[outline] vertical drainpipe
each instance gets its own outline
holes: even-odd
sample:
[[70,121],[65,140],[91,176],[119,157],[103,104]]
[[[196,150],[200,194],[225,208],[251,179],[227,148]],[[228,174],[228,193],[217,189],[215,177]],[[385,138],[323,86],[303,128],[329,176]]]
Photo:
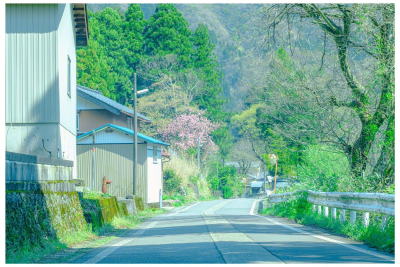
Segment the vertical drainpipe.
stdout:
[[95,180],[94,176],[95,170],[95,131],[93,128],[93,140],[92,157],[92,190],[95,190]]

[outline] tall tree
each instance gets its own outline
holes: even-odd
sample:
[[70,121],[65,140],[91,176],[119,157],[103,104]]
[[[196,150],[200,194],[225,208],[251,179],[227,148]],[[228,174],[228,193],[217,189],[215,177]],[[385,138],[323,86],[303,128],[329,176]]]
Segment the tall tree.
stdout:
[[90,36],[102,46],[107,57],[107,63],[112,69],[112,71],[116,73],[115,86],[113,93],[117,101],[122,104],[126,104],[128,100],[132,98],[132,83],[130,79],[133,71],[127,63],[131,61],[127,58],[130,54],[128,50],[128,42],[124,35],[123,28],[124,30],[124,17],[117,9],[106,8],[102,11],[97,13],[91,18],[92,22],[98,24],[99,31]]
[[132,70],[136,70],[139,62],[144,52],[143,48],[144,38],[143,34],[144,32],[144,28],[148,22],[144,18],[144,14],[139,4],[130,4],[125,14],[125,21],[124,34],[127,41],[127,53],[126,57],[128,61],[129,66]]
[[213,120],[225,120],[226,114],[222,111],[222,107],[225,101],[222,97],[223,95],[223,91],[221,83],[222,73],[217,70],[218,62],[213,51],[215,46],[211,41],[207,27],[203,24],[199,24],[191,38],[194,46],[194,53],[193,55],[194,67],[199,71],[201,79],[203,79],[205,85],[202,94],[200,94],[194,99],[201,109],[207,109],[206,115]]
[[[297,70],[303,69],[302,73],[298,71],[292,72],[290,77],[294,82],[289,83],[288,79],[281,76],[279,84],[283,87],[296,89],[291,91],[305,96],[323,111],[331,110],[330,116],[325,116],[326,126],[336,125],[343,134],[335,136],[337,143],[348,157],[352,174],[356,177],[360,177],[364,175],[368,166],[372,166],[382,182],[386,181],[393,182],[394,176],[394,19],[394,4],[285,4],[267,6],[262,10],[260,20],[254,20],[256,25],[264,25],[265,41],[257,43],[264,47],[271,44],[282,43],[291,50],[292,57],[299,59],[298,50],[306,51],[302,45],[308,42],[307,48],[311,55],[297,64]],[[379,153],[373,153],[372,149],[374,142],[380,142],[378,138],[379,131],[383,131],[383,144]],[[319,63],[319,73],[312,67],[304,68],[308,61],[315,61],[317,55],[321,55]],[[348,119],[331,122],[339,114]],[[320,78],[328,73],[332,76],[324,81]],[[352,124],[352,129],[343,130],[345,124]],[[352,140],[346,143],[342,137],[347,135]],[[310,118],[317,116],[321,117],[324,113],[314,113]],[[377,164],[372,160],[378,154]],[[338,90],[343,83],[344,90]],[[353,133],[354,128],[360,131]],[[335,132],[332,128],[331,133]]]
[[150,18],[144,32],[145,39],[144,40],[144,47],[147,55],[157,55],[164,56],[169,54],[173,54],[177,55],[179,60],[183,65],[185,67],[190,67],[192,64],[191,56],[193,53],[192,44],[190,40],[191,33],[188,23],[182,15],[175,7],[173,4],[159,4],[156,9],[155,13]]
[[[93,89],[102,91],[103,95],[115,100],[114,88],[116,76],[115,72],[113,72],[111,67],[107,64],[107,57],[105,54],[103,46],[98,43],[94,38],[89,38],[88,47],[83,47],[77,50],[77,84],[88,87]],[[95,15],[89,11],[89,31],[92,36],[98,36],[100,33],[99,26],[96,20],[91,18]]]

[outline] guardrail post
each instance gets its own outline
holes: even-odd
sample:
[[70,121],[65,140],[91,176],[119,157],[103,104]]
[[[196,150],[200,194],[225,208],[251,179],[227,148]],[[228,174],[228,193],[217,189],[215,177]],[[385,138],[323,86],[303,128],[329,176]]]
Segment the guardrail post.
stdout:
[[364,212],[362,216],[362,220],[364,227],[368,227],[369,223],[369,212]]
[[316,204],[312,205],[312,212],[315,213],[316,211],[316,205],[314,205]]
[[351,224],[355,224],[356,218],[356,211],[350,211],[350,222]]
[[344,223],[346,220],[345,213],[346,215],[346,210],[344,209],[340,209],[340,221]]
[[336,212],[337,214],[336,208],[331,208],[331,218],[334,220],[336,220]]
[[325,206],[326,207],[323,207],[324,212],[323,212],[325,217],[327,217],[328,219],[329,215],[329,207]]
[[319,205],[317,206],[318,210],[318,214],[321,214],[321,206]]
[[381,230],[384,230],[387,224],[389,217],[389,215],[384,215],[383,213],[382,217],[381,226]]

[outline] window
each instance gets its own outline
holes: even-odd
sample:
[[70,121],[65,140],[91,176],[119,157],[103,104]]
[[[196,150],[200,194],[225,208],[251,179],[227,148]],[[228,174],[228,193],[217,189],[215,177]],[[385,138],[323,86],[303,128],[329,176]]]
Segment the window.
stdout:
[[70,98],[71,96],[71,61],[69,55],[68,57],[68,70],[67,85],[67,93]]
[[127,118],[127,128],[132,129],[132,118],[128,117]]
[[157,162],[157,146],[153,146],[153,162]]
[[76,130],[79,131],[79,114],[76,114]]

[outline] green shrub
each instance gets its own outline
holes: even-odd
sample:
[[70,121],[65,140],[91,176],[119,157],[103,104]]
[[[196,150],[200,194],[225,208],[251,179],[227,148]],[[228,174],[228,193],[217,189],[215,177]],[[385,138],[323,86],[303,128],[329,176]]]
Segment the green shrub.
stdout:
[[298,168],[298,177],[304,188],[321,191],[330,192],[340,191],[345,192],[351,188],[351,179],[349,169],[349,163],[347,157],[337,148],[324,145],[315,145],[307,148],[303,155],[303,163]]
[[233,195],[231,187],[227,186],[223,186],[222,189],[222,195],[224,199],[229,199]]
[[295,200],[289,200],[284,202],[273,204],[273,206],[262,210],[260,214],[274,215],[280,217],[285,217],[301,224],[315,226],[330,230],[333,232],[348,236],[354,240],[363,242],[368,245],[383,251],[394,252],[394,247],[395,239],[394,235],[395,227],[395,218],[392,216],[389,220],[387,225],[384,230],[381,230],[380,226],[382,215],[370,213],[370,222],[367,228],[362,225],[361,216],[363,215],[359,212],[357,213],[358,217],[354,226],[349,223],[349,211],[346,215],[346,222],[342,223],[339,219],[339,215],[335,221],[331,217],[327,218],[321,214],[312,212],[312,204],[307,202],[306,193],[303,196]]
[[178,192],[179,188],[180,180],[177,176],[175,171],[172,169],[165,169],[163,175],[163,181],[164,179],[163,185],[163,189],[166,194],[174,194]]

